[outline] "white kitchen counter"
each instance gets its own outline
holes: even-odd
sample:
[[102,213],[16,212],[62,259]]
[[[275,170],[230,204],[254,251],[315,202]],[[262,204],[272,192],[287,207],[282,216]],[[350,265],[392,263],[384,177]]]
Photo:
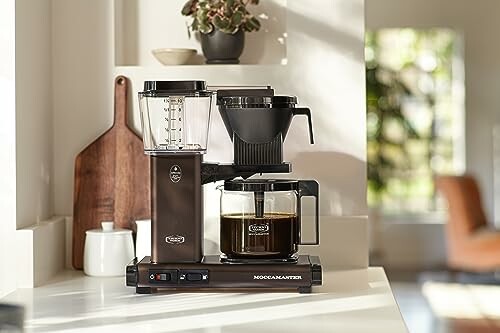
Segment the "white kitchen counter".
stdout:
[[288,332],[344,332],[407,332],[406,328],[382,268],[371,268],[364,270],[323,272],[324,286],[314,288],[312,294],[283,293],[188,293],[145,295],[136,295],[133,288],[124,287],[125,278],[93,278],[85,276],[80,272],[66,271],[51,283],[35,289],[19,289],[0,300],[2,302],[20,303],[26,305],[26,332],[49,332],[59,331],[72,332],[174,332],[178,331],[199,333],[232,332]]

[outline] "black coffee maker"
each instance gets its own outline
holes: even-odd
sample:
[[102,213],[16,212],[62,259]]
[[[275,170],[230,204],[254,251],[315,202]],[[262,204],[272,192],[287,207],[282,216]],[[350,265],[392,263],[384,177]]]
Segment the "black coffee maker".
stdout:
[[[144,91],[139,93],[145,152],[151,156],[152,248],[150,257],[136,259],[127,266],[127,285],[136,287],[136,293],[150,293],[162,290],[230,289],[275,290],[293,289],[302,292],[311,292],[311,286],[321,284],[321,267],[318,256],[297,255],[298,244],[318,244],[319,236],[318,199],[318,182],[310,180],[247,179],[255,174],[291,172],[291,164],[283,161],[283,143],[294,115],[308,116],[310,140],[313,144],[313,136],[310,109],[296,107],[297,98],[289,96],[276,96],[270,87],[255,89],[228,89],[208,90],[204,81],[146,81]],[[224,180],[221,198],[221,256],[203,256],[203,184]],[[226,164],[203,162],[212,107],[215,102],[233,143],[234,163]],[[301,199],[304,195],[316,197],[316,237],[313,243],[301,242]]]

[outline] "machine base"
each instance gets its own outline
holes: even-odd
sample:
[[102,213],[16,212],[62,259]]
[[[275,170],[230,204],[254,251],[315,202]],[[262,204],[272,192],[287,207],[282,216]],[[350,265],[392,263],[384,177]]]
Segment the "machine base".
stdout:
[[312,285],[322,285],[322,271],[319,256],[300,255],[296,263],[286,263],[233,264],[221,263],[219,256],[205,256],[201,263],[184,263],[158,264],[150,262],[150,257],[146,257],[139,262],[135,259],[127,267],[126,274],[127,286],[135,287],[138,294],[149,294],[159,292],[169,292],[228,291],[232,292],[239,291],[260,291],[264,292],[295,291],[301,293],[310,293]]
[[254,259],[256,258],[248,259],[239,259],[229,258],[224,255],[221,255],[220,258],[221,263],[228,264],[249,264],[253,265],[258,264],[294,264],[298,262],[298,255],[295,255],[289,258],[283,259]]

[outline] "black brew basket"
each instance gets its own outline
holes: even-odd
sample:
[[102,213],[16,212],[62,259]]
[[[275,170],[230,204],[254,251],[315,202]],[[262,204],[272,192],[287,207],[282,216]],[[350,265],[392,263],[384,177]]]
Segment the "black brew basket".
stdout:
[[230,90],[218,91],[217,105],[224,124],[233,143],[234,151],[234,163],[238,165],[275,165],[283,163],[283,144],[294,115],[304,115],[308,116],[310,141],[314,144],[311,115],[309,108],[296,108],[297,98],[293,96],[274,96],[272,89],[253,90]]

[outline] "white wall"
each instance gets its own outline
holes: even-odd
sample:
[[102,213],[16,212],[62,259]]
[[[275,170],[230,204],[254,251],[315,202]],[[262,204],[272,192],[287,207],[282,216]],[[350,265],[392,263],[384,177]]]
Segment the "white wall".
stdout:
[[19,286],[27,287],[44,282],[64,266],[64,218],[42,223],[53,215],[53,194],[52,190],[53,166],[52,59],[52,39],[51,0],[30,1],[19,0],[2,2],[1,14],[7,16],[2,18],[2,53],[0,59],[2,78],[0,89],[1,93],[3,121],[0,140],[7,147],[2,147],[1,210],[4,216],[1,225],[0,239],[1,249],[0,260],[4,263],[0,269],[0,295]]
[[387,223],[382,225],[380,230],[381,258],[377,258],[377,265],[382,264],[387,267],[399,269],[431,269],[443,267],[446,260],[446,249],[444,225],[440,223],[427,223],[423,222],[417,223],[408,223],[404,220],[399,223]]
[[16,212],[16,178],[15,125],[15,0],[2,0],[0,4],[0,44],[2,48],[0,55],[0,94],[2,117],[0,124],[0,167],[0,209],[2,216],[0,223],[0,263],[0,298],[16,288],[16,278],[14,274],[9,274],[10,268],[15,266],[17,260],[11,251],[15,246]]
[[[500,28],[500,21],[498,17],[500,10],[500,2],[495,0],[470,1],[466,0],[443,0],[439,1],[425,0],[367,0],[366,5],[366,21],[367,29],[374,29],[396,27],[430,28],[435,27],[450,27],[463,34],[465,42],[465,54],[466,132],[466,168],[467,172],[474,174],[478,179],[487,215],[490,221],[500,220],[498,216],[494,218],[493,213],[494,202],[493,161],[493,126],[500,121],[499,113],[500,107],[500,45],[497,41]],[[402,242],[407,247],[424,249],[429,240],[437,241],[433,234],[436,228],[423,225],[419,227],[423,238],[415,237],[415,233],[408,232],[405,238],[408,242]],[[444,257],[442,252],[436,254],[440,259]],[[425,256],[425,252],[421,251],[420,255]],[[438,234],[443,234],[442,228]]]
[[52,216],[53,206],[51,189],[52,185],[52,143],[53,137],[51,92],[52,91],[51,38],[51,0],[16,0],[16,108],[17,182],[17,227],[21,228],[30,226]]
[[53,32],[53,77],[54,139],[53,143],[54,153],[54,188],[55,215],[72,215],[73,193],[74,159],[78,153],[111,126],[113,118],[113,38],[112,34],[113,18],[112,13],[113,1],[56,0],[52,1]]
[[[321,215],[334,217],[326,220],[336,226],[329,231],[338,237],[346,233],[345,239],[353,239],[349,248],[339,242],[325,242],[325,254],[349,259],[353,251],[358,251],[351,262],[353,266],[367,266],[366,237],[366,171],[365,109],[364,78],[364,0],[327,0],[315,1],[315,7],[306,1],[287,1],[286,15],[287,33],[287,65],[202,66],[181,66],[161,67],[153,62],[140,66],[114,67],[115,52],[114,27],[123,28],[114,16],[115,10],[111,1],[53,0],[53,34],[54,164],[54,193],[55,211],[57,215],[72,215],[73,165],[76,154],[111,126],[113,105],[113,76],[120,74],[128,76],[132,82],[133,98],[131,120],[135,128],[140,129],[136,95],[144,80],[203,79],[212,84],[272,84],[278,92],[299,96],[300,104],[312,108],[316,145],[308,146],[306,119],[299,117],[293,121],[285,146],[285,157],[293,163],[294,172],[290,177],[317,178],[321,185]],[[230,142],[218,115],[214,113],[207,160],[230,161]],[[218,231],[215,227],[218,214],[218,195],[211,186],[206,186],[205,197],[214,199],[215,205],[207,204],[207,236],[216,243]],[[144,43],[147,38],[154,39],[143,45],[153,45],[154,41],[167,40],[168,33],[148,34],[141,28],[134,33]],[[165,21],[169,21],[168,15],[179,15],[178,1],[167,3],[173,9],[163,11]],[[182,25],[176,33],[184,34],[186,26]],[[353,228],[343,228],[344,223],[352,223]],[[347,259],[333,261],[346,265]]]

